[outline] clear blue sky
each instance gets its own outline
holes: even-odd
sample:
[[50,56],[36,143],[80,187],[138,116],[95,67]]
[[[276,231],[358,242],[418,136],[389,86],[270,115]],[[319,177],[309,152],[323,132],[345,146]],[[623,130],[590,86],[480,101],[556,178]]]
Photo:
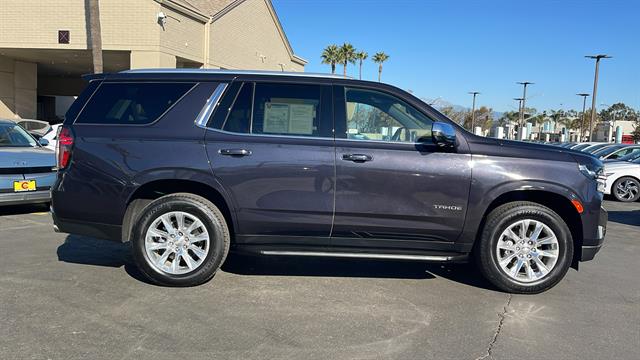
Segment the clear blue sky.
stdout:
[[[601,61],[597,105],[622,101],[640,110],[640,0],[511,1],[401,0],[272,0],[296,54],[308,60],[307,72],[330,72],[329,66],[320,63],[321,50],[328,44],[348,42],[372,55],[381,49],[391,56],[383,70],[383,81],[413,91],[418,97],[435,98],[440,97],[452,103],[470,107],[472,90],[481,91],[477,103],[492,107],[497,111],[515,110],[517,106],[512,98],[521,96],[523,90],[515,81],[532,81],[536,83],[528,91],[528,105],[538,109],[581,108],[583,102],[575,94],[579,92],[592,93],[594,62],[583,57],[588,54],[607,53],[615,58]],[[376,79],[377,65],[368,60],[363,71],[363,78]],[[357,77],[357,66],[350,65],[349,75]]]

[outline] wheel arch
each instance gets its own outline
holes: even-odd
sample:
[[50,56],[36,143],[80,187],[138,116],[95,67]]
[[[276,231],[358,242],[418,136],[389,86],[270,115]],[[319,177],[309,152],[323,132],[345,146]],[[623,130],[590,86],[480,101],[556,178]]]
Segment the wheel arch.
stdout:
[[136,221],[144,208],[154,200],[166,195],[177,193],[189,193],[204,197],[218,207],[222,213],[229,227],[230,234],[232,239],[236,228],[234,212],[231,202],[225,195],[224,189],[215,187],[209,184],[198,181],[178,179],[154,179],[138,186],[128,199],[122,223],[122,239],[129,242]]
[[[499,206],[512,202],[519,201],[526,201],[539,204],[549,208],[558,214],[566,223],[571,233],[574,249],[581,249],[583,236],[582,218],[568,197],[556,192],[545,190],[511,190],[501,194],[491,202],[482,215],[482,219],[475,234],[480,234],[485,225],[486,219],[489,213]],[[577,268],[580,255],[580,251],[574,251],[572,262],[572,267]],[[475,241],[472,250],[474,252],[479,241]]]

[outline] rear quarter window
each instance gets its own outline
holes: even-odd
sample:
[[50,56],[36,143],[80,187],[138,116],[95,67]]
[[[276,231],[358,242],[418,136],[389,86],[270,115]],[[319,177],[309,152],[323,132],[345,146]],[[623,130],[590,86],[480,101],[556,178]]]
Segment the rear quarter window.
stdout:
[[149,124],[155,121],[182,98],[190,89],[194,87],[195,83],[102,83],[96,91],[80,114],[76,122],[82,124],[134,125],[140,125]]

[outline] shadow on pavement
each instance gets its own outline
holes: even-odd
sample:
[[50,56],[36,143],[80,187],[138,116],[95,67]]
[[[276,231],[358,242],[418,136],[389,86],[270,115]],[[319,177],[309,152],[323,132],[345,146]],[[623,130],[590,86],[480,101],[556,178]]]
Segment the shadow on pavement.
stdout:
[[636,226],[640,226],[640,210],[635,210],[631,211],[608,211],[608,221],[623,224]]
[[[483,279],[476,268],[470,264],[433,264],[420,262],[402,261],[378,260],[299,257],[272,257],[230,253],[222,268],[223,271],[240,275],[267,276],[345,277],[364,278],[431,279],[440,277],[475,287],[496,290],[493,286]],[[133,261],[130,243],[119,243],[73,235],[68,235],[63,244],[58,247],[57,252],[59,261],[77,264],[111,267],[124,267],[127,274],[140,281],[150,284],[148,280],[142,275]]]
[[28,205],[16,205],[4,206],[0,207],[0,216],[13,215],[21,215],[38,212],[49,212],[49,204],[30,204]]
[[124,267],[127,274],[140,281],[151,284],[140,272],[134,262],[131,253],[130,243],[120,243],[80,236],[72,235],[68,235],[63,244],[58,247],[57,252],[58,260],[69,263],[110,267]]

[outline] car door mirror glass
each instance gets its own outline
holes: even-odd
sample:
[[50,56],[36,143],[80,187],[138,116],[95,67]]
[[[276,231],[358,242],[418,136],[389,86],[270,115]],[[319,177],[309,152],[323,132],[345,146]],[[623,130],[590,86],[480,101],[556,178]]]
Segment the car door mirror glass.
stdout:
[[447,123],[441,122],[434,122],[432,128],[432,137],[433,141],[436,145],[443,146],[454,146],[456,141],[456,132],[453,126]]
[[45,147],[49,145],[49,141],[45,138],[40,138],[39,141],[38,141],[41,146],[45,146]]

